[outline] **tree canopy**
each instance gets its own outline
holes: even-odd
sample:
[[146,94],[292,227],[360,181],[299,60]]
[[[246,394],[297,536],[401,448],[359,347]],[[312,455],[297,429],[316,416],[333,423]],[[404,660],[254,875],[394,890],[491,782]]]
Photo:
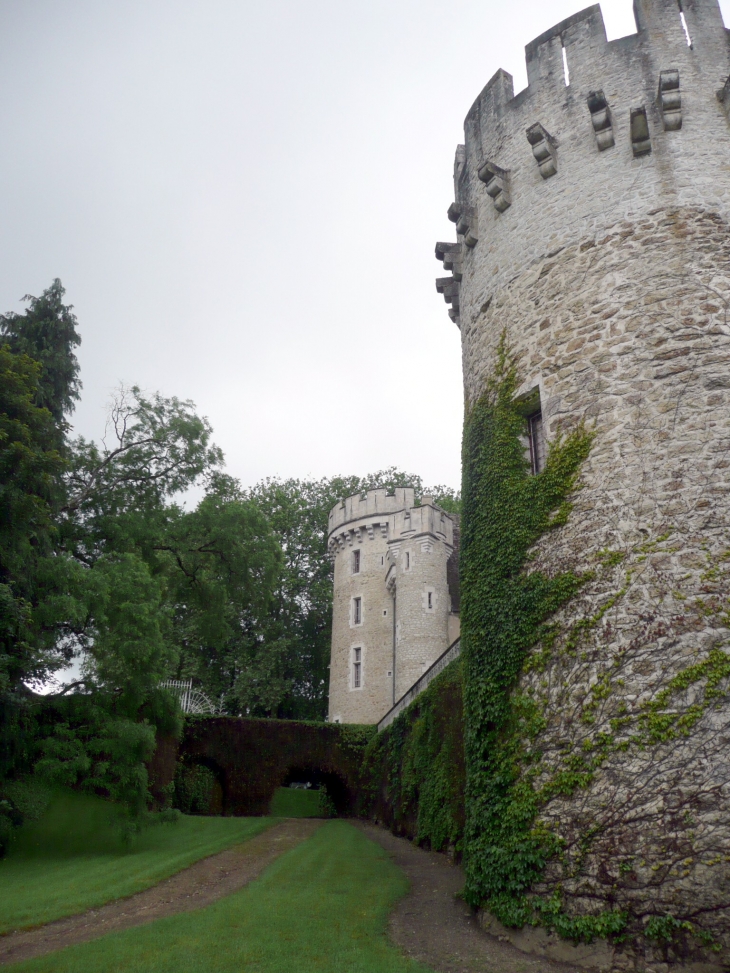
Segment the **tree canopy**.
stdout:
[[[80,393],[77,322],[58,279],[39,297],[28,297],[27,312],[0,317],[0,775],[34,774],[109,795],[125,804],[133,821],[142,816],[148,802],[145,764],[154,749],[156,732],[174,732],[180,723],[175,699],[159,685],[169,677],[193,678],[220,711],[231,714],[323,719],[326,712],[332,600],[332,566],[326,551],[327,513],[340,498],[375,487],[414,486],[417,495],[432,494],[448,511],[458,508],[459,496],[443,486],[425,490],[420,478],[391,468],[366,476],[339,476],[322,479],[267,479],[247,489],[224,472],[222,451],[213,443],[211,426],[190,401],[145,394],[135,385],[117,390],[99,441],[71,437],[70,417]],[[48,693],[49,681],[74,659],[81,665],[79,677]],[[203,489],[203,499],[191,510],[183,503],[191,487]]]

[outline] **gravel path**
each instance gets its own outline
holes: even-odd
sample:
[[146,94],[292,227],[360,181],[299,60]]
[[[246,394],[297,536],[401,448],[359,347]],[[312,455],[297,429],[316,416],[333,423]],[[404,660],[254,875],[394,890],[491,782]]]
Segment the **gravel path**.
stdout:
[[391,940],[407,955],[441,973],[561,973],[580,973],[577,967],[533,956],[520,951],[509,943],[489,935],[480,929],[470,907],[455,895],[464,887],[464,876],[460,868],[451,864],[444,855],[425,851],[406,839],[396,837],[383,828],[361,822],[356,825],[371,839],[383,847],[395,864],[404,871],[411,883],[411,891],[396,907],[390,918],[389,933]]
[[71,945],[92,940],[108,933],[148,923],[163,917],[204,907],[222,897],[238,890],[255,878],[278,857],[312,835],[325,822],[315,819],[286,819],[244,843],[202,860],[157,885],[124,899],[116,900],[96,909],[33,929],[10,933],[0,939],[0,965],[34,958]]

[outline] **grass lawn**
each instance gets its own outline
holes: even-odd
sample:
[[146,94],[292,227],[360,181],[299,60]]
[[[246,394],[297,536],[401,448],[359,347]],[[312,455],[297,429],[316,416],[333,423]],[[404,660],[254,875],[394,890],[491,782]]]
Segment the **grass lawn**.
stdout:
[[275,790],[270,809],[270,814],[285,817],[318,817],[323,816],[320,805],[320,794],[318,790],[282,787]]
[[407,879],[380,848],[350,824],[336,820],[324,824],[313,837],[278,859],[261,877],[246,888],[202,910],[166,919],[52,954],[47,957],[8,966],[15,973],[238,973],[429,973],[427,968],[401,956],[385,939],[388,912],[407,889]]
[[200,859],[253,836],[270,825],[273,819],[259,818],[182,817],[178,823],[150,827],[135,839],[130,849],[126,851],[115,823],[116,808],[101,799],[69,793],[56,796],[45,814],[36,823],[21,828],[8,856],[0,861],[0,934],[19,928],[36,925],[80,912],[149,887]]

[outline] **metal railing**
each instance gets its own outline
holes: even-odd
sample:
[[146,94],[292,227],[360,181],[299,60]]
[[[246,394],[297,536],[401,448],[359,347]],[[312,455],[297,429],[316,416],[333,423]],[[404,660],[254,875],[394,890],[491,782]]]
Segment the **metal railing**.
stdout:
[[459,657],[460,653],[460,639],[456,639],[445,651],[393,706],[377,724],[377,729],[379,733],[392,723],[396,717],[412,703],[415,699],[446,667],[450,662]]
[[179,680],[169,679],[160,683],[160,687],[168,689],[178,698],[182,712],[188,714],[201,714],[218,715],[218,709],[202,691],[193,689],[193,680]]

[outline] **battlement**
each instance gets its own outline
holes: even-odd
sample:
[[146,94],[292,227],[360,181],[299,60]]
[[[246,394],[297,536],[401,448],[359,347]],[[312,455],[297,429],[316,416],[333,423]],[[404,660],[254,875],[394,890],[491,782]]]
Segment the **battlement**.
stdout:
[[453,542],[453,519],[437,505],[430,496],[423,497],[419,506],[415,506],[415,492],[413,488],[397,488],[392,494],[383,489],[376,489],[341,500],[331,511],[328,520],[329,545],[331,550],[344,547],[346,540],[350,543],[359,538],[362,530],[371,536],[377,528],[384,537],[392,538],[413,536],[423,533],[432,533],[443,538],[450,546]]
[[527,44],[525,50],[528,86],[515,96],[512,76],[502,69],[497,70],[466,115],[465,126],[478,114],[482,123],[502,120],[508,111],[518,109],[525,102],[546,93],[559,98],[571,86],[583,87],[586,80],[591,88],[599,70],[610,74],[613,66],[625,68],[638,58],[655,62],[693,61],[707,64],[711,69],[719,53],[727,53],[727,34],[717,0],[695,0],[684,5],[676,0],[634,0],[634,11],[637,33],[608,42],[600,4],[595,4],[565,19]]
[[[525,45],[528,86],[515,95],[511,76],[501,68],[493,75],[465,117],[465,143],[457,148],[454,170],[455,198],[447,213],[456,226],[457,241],[436,244],[436,255],[451,276],[436,278],[436,288],[450,307],[449,315],[460,327],[464,303],[463,280],[475,274],[499,286],[537,257],[576,238],[577,231],[595,231],[624,214],[636,215],[644,204],[656,205],[658,199],[676,205],[681,189],[682,203],[717,201],[717,173],[712,171],[730,151],[730,33],[725,29],[717,0],[634,0],[637,33],[608,42],[600,6],[595,4],[564,20]],[[708,160],[707,145],[717,145],[717,152]],[[478,295],[482,307],[489,294]]]
[[415,500],[415,492],[413,488],[396,488],[391,494],[385,488],[370,490],[362,494],[358,494],[340,501],[330,511],[328,519],[328,533],[347,523],[380,514],[393,514],[398,511],[413,507]]

